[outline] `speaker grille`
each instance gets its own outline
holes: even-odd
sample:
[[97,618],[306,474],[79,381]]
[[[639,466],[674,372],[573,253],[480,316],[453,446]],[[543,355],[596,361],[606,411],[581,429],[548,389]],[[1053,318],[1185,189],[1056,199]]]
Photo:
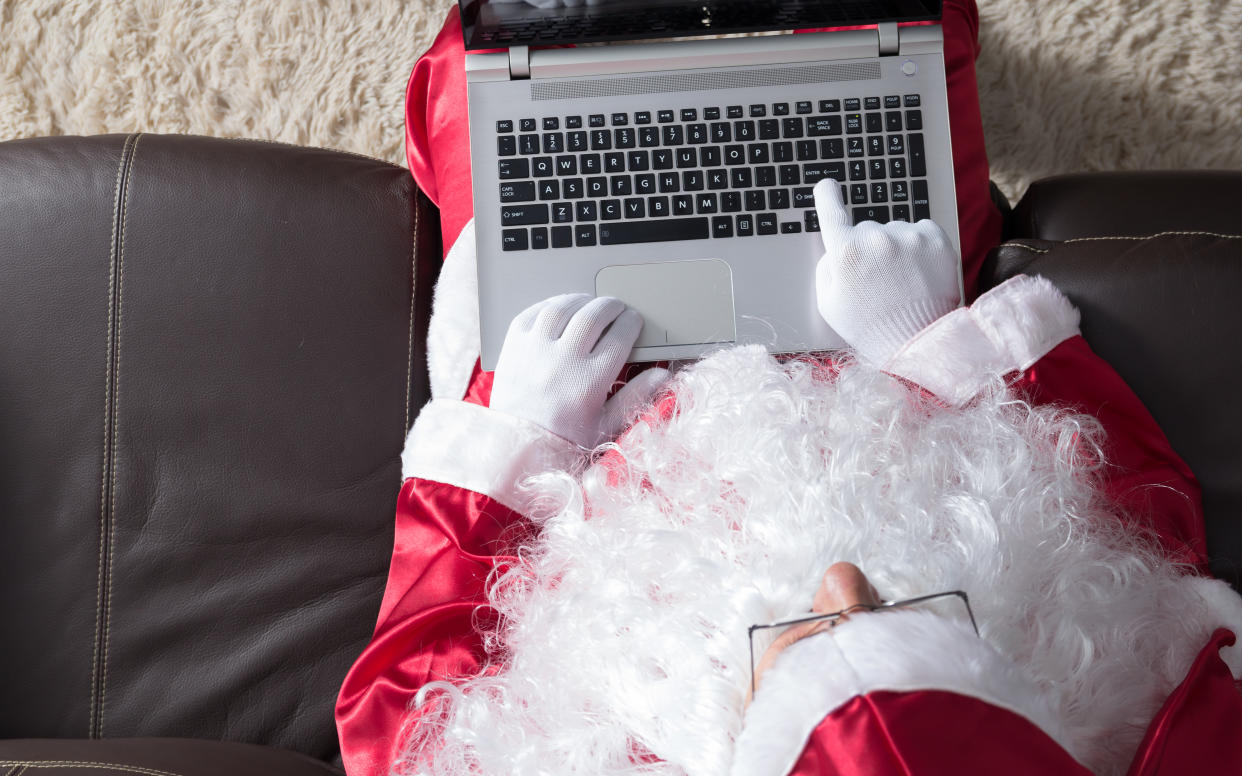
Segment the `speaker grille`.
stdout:
[[861,80],[872,80],[880,78],[880,62],[849,63],[754,70],[733,70],[721,72],[696,72],[574,81],[531,81],[531,96],[532,100],[549,100],[657,93],[762,87],[796,84]]

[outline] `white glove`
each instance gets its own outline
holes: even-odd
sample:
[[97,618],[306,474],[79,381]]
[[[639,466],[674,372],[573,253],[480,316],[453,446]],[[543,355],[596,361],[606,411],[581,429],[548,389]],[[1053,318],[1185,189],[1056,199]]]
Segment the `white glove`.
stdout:
[[617,436],[638,408],[648,403],[670,375],[667,370],[652,367],[628,382],[610,399],[606,398],[642,329],[643,318],[618,299],[578,294],[557,296],[527,308],[511,322],[496,365],[490,408],[528,420],[584,448],[592,448]]
[[813,190],[825,251],[816,269],[817,304],[822,317],[865,361],[882,368],[896,352],[918,332],[959,305],[959,259],[947,235],[933,221],[925,219],[913,224],[897,221],[884,224],[866,220],[854,226],[842,200],[839,183],[829,178],[819,181]]

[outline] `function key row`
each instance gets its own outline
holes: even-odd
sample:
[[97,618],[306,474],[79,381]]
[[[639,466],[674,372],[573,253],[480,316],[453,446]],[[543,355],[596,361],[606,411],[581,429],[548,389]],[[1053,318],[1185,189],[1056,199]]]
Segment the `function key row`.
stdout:
[[[921,97],[917,94],[877,97],[818,100],[818,113],[921,107]],[[656,123],[691,122],[699,120],[699,111],[693,107],[679,110],[640,111],[633,114],[633,124],[640,125]],[[748,106],[707,107],[702,110],[703,120],[757,118],[769,115],[768,104],[752,104]],[[568,129],[579,129],[585,127],[626,126],[630,124],[632,114],[620,112],[609,114],[591,114],[584,119],[581,115],[565,117],[564,126]],[[526,118],[516,121],[516,132],[552,131],[560,128],[560,117],[545,117],[541,119]],[[792,112],[799,115],[815,113],[816,104],[810,100],[792,103],[772,103],[769,112],[774,116],[789,116]],[[498,120],[496,126],[497,133],[508,134],[515,132],[515,122],[511,120]]]

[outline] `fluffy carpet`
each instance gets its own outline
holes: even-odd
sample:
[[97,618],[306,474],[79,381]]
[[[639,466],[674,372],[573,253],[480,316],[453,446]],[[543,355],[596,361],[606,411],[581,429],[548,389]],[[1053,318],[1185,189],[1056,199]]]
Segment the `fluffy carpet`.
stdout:
[[[416,57],[432,40],[452,0],[120,0],[0,0],[0,139],[45,135],[143,131],[261,138],[344,149],[402,163],[402,105],[405,81]],[[994,178],[1012,200],[1036,177],[1078,170],[1214,167],[1242,169],[1242,0],[980,0],[982,52],[978,65],[983,117]]]

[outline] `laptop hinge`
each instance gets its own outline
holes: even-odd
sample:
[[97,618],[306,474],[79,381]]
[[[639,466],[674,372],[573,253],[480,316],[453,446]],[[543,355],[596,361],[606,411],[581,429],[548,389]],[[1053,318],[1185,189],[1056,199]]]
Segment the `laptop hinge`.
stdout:
[[509,63],[510,80],[529,79],[530,75],[530,56],[529,47],[524,45],[512,46],[508,49]]
[[899,29],[896,22],[879,23],[877,30],[879,41],[879,56],[897,55],[900,49],[899,42]]

